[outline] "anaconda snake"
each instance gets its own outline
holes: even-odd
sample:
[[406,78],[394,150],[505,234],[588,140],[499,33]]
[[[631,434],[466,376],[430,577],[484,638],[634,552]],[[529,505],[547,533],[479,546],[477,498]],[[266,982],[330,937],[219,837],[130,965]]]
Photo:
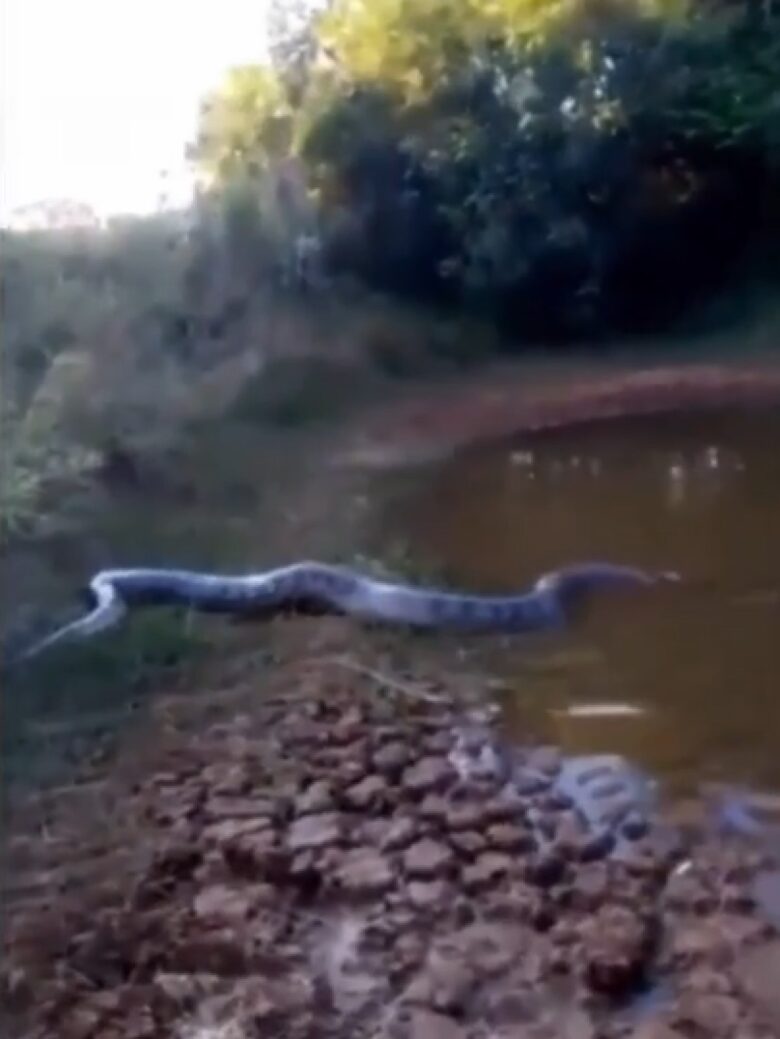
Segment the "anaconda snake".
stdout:
[[595,589],[614,587],[641,587],[680,579],[674,572],[652,574],[636,568],[597,562],[574,565],[546,573],[525,593],[505,596],[465,594],[378,580],[344,567],[312,562],[301,562],[262,573],[228,576],[173,569],[125,569],[100,571],[86,589],[93,609],[87,615],[55,631],[22,654],[21,660],[30,658],[61,642],[87,639],[119,623],[129,607],[153,605],[183,606],[195,610],[261,618],[284,612],[315,614],[339,614],[370,621],[420,628],[481,632],[530,632],[563,629],[586,594]]

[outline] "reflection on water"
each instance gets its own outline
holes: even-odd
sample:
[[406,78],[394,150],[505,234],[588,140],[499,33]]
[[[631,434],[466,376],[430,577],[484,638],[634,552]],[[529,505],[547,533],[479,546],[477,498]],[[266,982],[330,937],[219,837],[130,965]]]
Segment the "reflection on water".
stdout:
[[[616,750],[633,756],[672,780],[722,776],[780,786],[780,413],[679,416],[604,423],[466,452],[403,483],[385,521],[405,528],[418,554],[442,564],[453,583],[472,589],[504,591],[521,588],[544,571],[573,561],[598,558],[682,572],[686,585],[626,601],[598,597],[583,624],[562,639],[497,639],[469,649],[507,680],[509,721],[520,736],[530,727],[574,750]],[[630,706],[614,712],[581,708],[611,703]]]

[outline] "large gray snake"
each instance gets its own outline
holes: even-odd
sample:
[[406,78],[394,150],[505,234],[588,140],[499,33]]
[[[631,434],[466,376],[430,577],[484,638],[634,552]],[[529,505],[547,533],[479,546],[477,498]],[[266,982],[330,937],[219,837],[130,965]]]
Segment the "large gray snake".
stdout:
[[597,589],[643,587],[680,579],[675,572],[651,573],[631,567],[600,562],[576,564],[545,573],[527,592],[511,595],[464,594],[374,579],[349,568],[316,562],[299,562],[277,569],[237,576],[211,574],[179,569],[120,569],[99,571],[86,589],[92,611],[34,644],[20,656],[26,660],[59,643],[87,639],[118,624],[129,607],[158,605],[180,606],[199,611],[260,618],[286,612],[309,614],[339,614],[367,621],[425,629],[470,632],[536,632],[563,629],[589,592]]

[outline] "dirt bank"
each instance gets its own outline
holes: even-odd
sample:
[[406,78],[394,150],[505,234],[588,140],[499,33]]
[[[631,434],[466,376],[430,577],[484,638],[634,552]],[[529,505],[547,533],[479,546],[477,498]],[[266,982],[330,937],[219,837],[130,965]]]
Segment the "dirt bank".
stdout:
[[516,365],[437,390],[419,391],[368,416],[346,457],[349,461],[378,466],[402,460],[444,454],[466,444],[612,418],[706,408],[774,405],[780,403],[780,363],[759,365],[719,364],[685,364],[643,368],[615,368],[607,372],[574,365],[556,368]]
[[[448,757],[465,700],[455,679],[379,673],[380,664],[324,655],[308,660],[299,652],[266,673],[247,657],[216,687],[187,700],[160,698],[148,723],[108,771],[94,771],[69,788],[29,797],[12,815],[2,985],[8,1035],[70,1039],[230,1039],[247,1036],[446,1039],[592,1039],[619,1036],[653,1039],[780,1036],[780,1011],[776,991],[780,938],[755,907],[751,886],[764,857],[738,844],[715,842],[695,817],[680,831],[660,822],[620,861],[582,854],[566,808],[537,793],[508,792],[494,775],[463,783]],[[545,814],[551,843],[542,850],[527,824],[532,810]],[[558,768],[555,751],[527,749],[542,767]]]

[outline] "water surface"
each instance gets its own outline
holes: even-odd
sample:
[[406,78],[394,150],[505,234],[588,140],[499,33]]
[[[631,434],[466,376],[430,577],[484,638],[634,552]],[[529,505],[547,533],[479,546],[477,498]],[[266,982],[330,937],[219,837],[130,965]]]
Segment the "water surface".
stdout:
[[[609,749],[630,754],[673,782],[720,776],[780,786],[780,412],[722,412],[606,422],[470,450],[403,481],[391,503],[389,524],[406,531],[417,556],[443,566],[451,583],[473,590],[503,591],[521,588],[544,571],[578,560],[604,559],[647,567],[680,570],[686,581],[682,587],[629,599],[599,598],[572,634],[540,639],[506,638],[468,647],[507,682],[507,714],[517,735],[539,730],[573,750]],[[571,717],[569,707],[596,702],[633,704],[639,712],[619,718]]]

